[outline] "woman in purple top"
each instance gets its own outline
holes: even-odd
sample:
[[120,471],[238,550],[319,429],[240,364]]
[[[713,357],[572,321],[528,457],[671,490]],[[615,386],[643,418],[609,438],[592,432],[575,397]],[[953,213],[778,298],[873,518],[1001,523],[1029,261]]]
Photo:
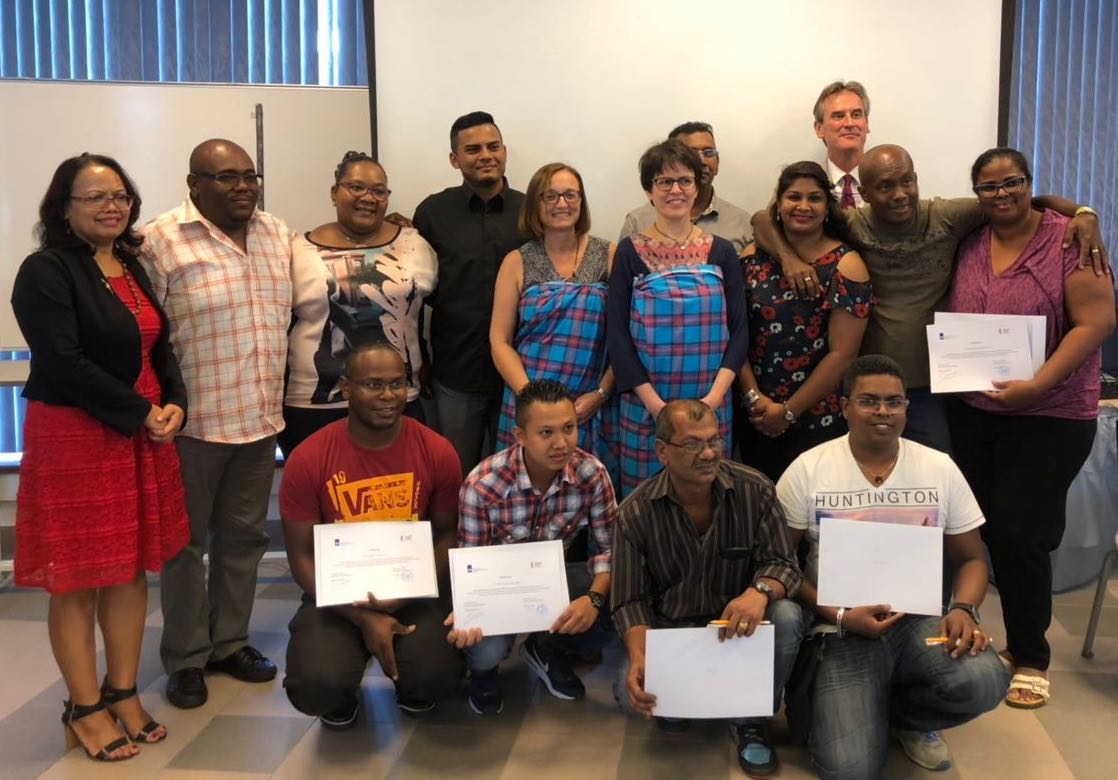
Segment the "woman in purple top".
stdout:
[[1049,699],[1048,667],[1051,653],[1045,635],[1051,619],[1051,553],[1059,544],[1064,530],[1066,492],[1093,447],[1099,395],[1100,346],[1115,326],[1115,300],[1111,277],[1078,268],[1078,249],[1062,243],[1068,219],[1050,210],[1038,211],[1031,207],[1031,174],[1025,158],[1014,149],[996,148],[982,153],[971,168],[972,184],[989,222],[961,244],[948,309],[955,312],[1046,316],[1046,360],[1030,380],[993,381],[994,391],[962,394],[950,400],[948,414],[953,451],[986,516],[982,534],[990,551],[1007,633],[1006,659],[1016,672],[1006,700],[1009,705],[1022,708],[1042,707]]

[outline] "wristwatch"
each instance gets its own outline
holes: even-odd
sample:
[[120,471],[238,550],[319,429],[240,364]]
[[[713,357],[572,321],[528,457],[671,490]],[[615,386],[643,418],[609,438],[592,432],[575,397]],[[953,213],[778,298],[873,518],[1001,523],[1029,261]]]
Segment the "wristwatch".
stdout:
[[794,424],[796,420],[796,416],[791,410],[787,403],[783,404],[784,413],[783,415],[785,420],[790,424]]
[[600,612],[605,606],[606,602],[605,596],[602,594],[589,589],[586,595],[587,595],[593,606]]
[[749,389],[745,394],[744,399],[746,406],[750,408],[760,400],[760,395],[755,389]]
[[767,600],[771,603],[775,598],[775,592],[773,588],[765,582],[761,581],[757,581],[753,586],[756,590],[766,596]]
[[975,624],[980,626],[980,617],[978,609],[973,604],[962,602],[954,602],[949,605],[948,612],[958,609],[962,610],[968,613]]

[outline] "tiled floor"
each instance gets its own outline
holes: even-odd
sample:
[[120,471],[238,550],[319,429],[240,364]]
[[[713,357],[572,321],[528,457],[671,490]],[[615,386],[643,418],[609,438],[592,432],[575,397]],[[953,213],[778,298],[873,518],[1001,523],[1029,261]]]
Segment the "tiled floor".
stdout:
[[[343,733],[330,732],[290,708],[278,679],[267,685],[248,685],[224,676],[209,677],[210,701],[200,709],[180,712],[165,702],[157,649],[161,622],[157,587],[153,587],[140,678],[145,705],[168,726],[169,739],[123,764],[97,765],[77,750],[65,753],[59,715],[65,692],[49,650],[45,624],[46,596],[35,591],[0,590],[0,778],[226,779],[273,778],[490,778],[497,780],[564,778],[686,778],[695,780],[741,777],[725,727],[706,722],[682,735],[664,735],[644,721],[624,718],[614,706],[609,686],[621,648],[610,650],[601,665],[580,669],[589,693],[585,701],[572,703],[551,699],[518,661],[508,661],[505,676],[506,708],[502,717],[484,720],[471,715],[461,698],[445,703],[423,720],[401,716],[394,704],[391,684],[373,667],[364,681],[364,709],[357,728]],[[1049,706],[1033,713],[1002,707],[975,722],[946,733],[956,761],[951,771],[932,774],[914,766],[895,748],[890,755],[886,778],[1111,780],[1118,763],[1118,581],[1113,580],[1092,661],[1078,656],[1092,596],[1090,588],[1058,597],[1051,637],[1055,655],[1052,670],[1054,698]],[[281,563],[264,563],[252,627],[252,642],[283,667],[287,621],[294,612],[298,592]],[[788,745],[777,718],[783,778],[813,778],[806,751]],[[1001,632],[995,592],[982,610],[991,631]]]

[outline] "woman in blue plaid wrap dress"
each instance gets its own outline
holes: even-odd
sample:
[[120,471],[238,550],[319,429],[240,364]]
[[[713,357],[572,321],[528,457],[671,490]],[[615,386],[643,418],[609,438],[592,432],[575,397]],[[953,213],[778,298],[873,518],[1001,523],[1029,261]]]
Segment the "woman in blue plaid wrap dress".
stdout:
[[590,214],[579,172],[564,163],[550,163],[540,168],[529,182],[519,220],[521,233],[533,240],[506,256],[496,280],[490,337],[493,360],[506,385],[498,431],[498,446],[502,448],[513,445],[515,393],[531,380],[552,379],[565,385],[574,397],[579,424],[578,446],[600,458],[615,482],[619,479],[617,444],[617,402],[610,399],[614,382],[606,360],[605,336],[607,280],[616,246],[589,234]]
[[639,161],[641,184],[657,213],[653,226],[620,242],[610,278],[607,325],[608,351],[620,400],[621,495],[626,495],[660,468],[654,449],[654,421],[667,401],[682,398],[699,399],[716,411],[724,452],[731,452],[731,387],[745,359],[748,347],[748,328],[741,269],[736,253],[729,241],[703,232],[691,222],[691,210],[703,168],[697,153],[675,139],[649,148]]

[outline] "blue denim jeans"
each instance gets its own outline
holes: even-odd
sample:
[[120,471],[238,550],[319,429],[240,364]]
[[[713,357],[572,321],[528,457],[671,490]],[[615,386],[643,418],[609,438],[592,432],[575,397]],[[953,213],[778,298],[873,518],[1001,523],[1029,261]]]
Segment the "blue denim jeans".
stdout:
[[[534,635],[545,648],[553,648],[569,654],[588,655],[598,652],[616,635],[614,631],[607,607],[600,611],[597,621],[582,634],[566,635],[538,632]],[[494,669],[508,656],[518,635],[485,636],[476,646],[466,649],[467,665],[471,672],[484,672]],[[566,571],[569,596],[572,601],[586,594],[592,581],[592,576],[585,561],[567,563]]]
[[809,748],[814,766],[824,780],[846,778],[861,780],[879,777],[885,761],[890,727],[925,732],[954,727],[996,707],[1006,695],[1010,677],[992,647],[974,657],[967,655],[954,661],[941,646],[925,646],[925,638],[940,635],[940,618],[907,616],[877,640],[847,634],[843,639],[828,636],[816,679]]
[[[803,635],[803,614],[799,604],[789,599],[780,599],[768,607],[764,617],[774,625],[774,713],[779,711],[783,690],[798,652]],[[613,686],[614,695],[622,710],[628,714],[633,712],[627,689],[626,682],[631,665],[627,652],[622,658]],[[762,721],[766,718],[733,719],[738,722]],[[717,619],[719,615],[714,615],[710,619]],[[652,626],[658,628],[667,626]]]

